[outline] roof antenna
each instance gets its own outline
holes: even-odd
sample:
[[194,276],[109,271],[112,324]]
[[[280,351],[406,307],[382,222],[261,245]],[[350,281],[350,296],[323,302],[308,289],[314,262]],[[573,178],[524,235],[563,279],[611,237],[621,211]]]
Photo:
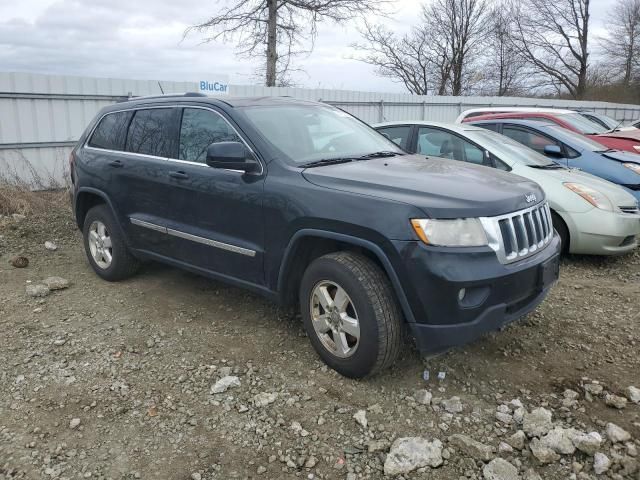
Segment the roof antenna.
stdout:
[[164,95],[164,91],[161,85],[161,82],[159,81],[157,82],[162,94]]

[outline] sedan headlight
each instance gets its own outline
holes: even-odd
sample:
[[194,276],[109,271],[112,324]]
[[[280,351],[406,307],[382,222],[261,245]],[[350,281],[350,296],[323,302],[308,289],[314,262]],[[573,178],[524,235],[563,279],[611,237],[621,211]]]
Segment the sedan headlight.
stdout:
[[614,211],[614,207],[610,200],[602,193],[594,189],[578,183],[565,182],[564,186],[580,196],[592,205],[597,208],[608,211]]
[[440,246],[459,247],[484,246],[488,244],[487,237],[483,227],[479,219],[475,218],[467,219],[412,219],[411,223],[419,238],[426,244]]
[[640,164],[632,163],[623,163],[623,164],[625,167],[630,169],[635,172],[635,173],[640,175]]

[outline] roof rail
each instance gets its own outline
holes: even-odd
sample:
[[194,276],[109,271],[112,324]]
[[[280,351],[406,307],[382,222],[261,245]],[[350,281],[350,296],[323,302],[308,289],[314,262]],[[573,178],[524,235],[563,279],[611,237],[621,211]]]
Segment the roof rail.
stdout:
[[207,97],[208,95],[198,92],[186,92],[184,93],[173,93],[157,95],[141,96],[133,96],[129,97],[126,101],[142,100],[158,98],[184,97]]

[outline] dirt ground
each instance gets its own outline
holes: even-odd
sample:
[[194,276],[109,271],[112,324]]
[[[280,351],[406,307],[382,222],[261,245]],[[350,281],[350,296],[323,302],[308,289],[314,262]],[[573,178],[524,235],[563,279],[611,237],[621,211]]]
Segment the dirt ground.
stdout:
[[[535,312],[501,332],[489,335],[475,343],[433,359],[422,359],[410,344],[395,367],[372,379],[353,381],[341,377],[322,365],[306,338],[301,323],[258,296],[169,267],[147,263],[136,277],[121,283],[104,282],[93,273],[85,257],[80,237],[67,208],[56,208],[44,213],[0,219],[0,479],[46,478],[149,479],[317,478],[330,479],[382,478],[386,455],[395,438],[420,437],[443,442],[443,465],[419,468],[401,478],[448,479],[472,478],[536,479],[595,478],[594,457],[579,450],[543,465],[527,446],[510,450],[501,443],[520,428],[511,399],[519,399],[528,411],[541,406],[552,412],[554,424],[603,435],[600,451],[612,462],[604,477],[639,479],[637,450],[640,446],[640,406],[630,400],[622,410],[605,404],[608,392],[625,397],[629,386],[640,386],[640,253],[618,258],[569,257],[562,262],[561,278],[548,298]],[[487,477],[485,462],[453,445],[449,437],[460,432],[493,449],[492,457],[501,457],[516,467],[517,476]],[[65,277],[72,285],[41,298],[27,296],[25,288],[50,276]],[[217,395],[210,392],[212,385],[226,375],[237,375],[241,384]],[[606,434],[606,423],[613,422],[631,434],[631,440],[614,443]],[[434,395],[430,406],[416,402],[413,394],[424,388]],[[15,268],[9,261],[19,253],[30,259],[28,268]],[[599,380],[604,392],[588,397],[583,386]],[[442,400],[458,396],[463,410],[449,409]],[[366,411],[366,428],[352,417],[359,410]],[[515,416],[513,422],[498,419],[496,410]],[[45,240],[57,243],[57,251],[44,249]]]

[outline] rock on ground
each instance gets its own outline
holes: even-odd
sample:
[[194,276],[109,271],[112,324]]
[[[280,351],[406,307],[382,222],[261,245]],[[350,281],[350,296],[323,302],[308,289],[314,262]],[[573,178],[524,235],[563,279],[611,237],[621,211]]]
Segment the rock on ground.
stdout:
[[79,427],[81,423],[81,419],[79,418],[74,418],[70,421],[69,425],[70,429],[74,430],[78,428]]
[[521,478],[516,467],[507,461],[501,458],[496,458],[483,467],[483,476],[485,480],[518,480]]
[[64,289],[69,287],[70,283],[68,280],[61,277],[55,276],[51,276],[43,280],[43,284],[47,286],[51,290],[59,290]]
[[211,388],[211,394],[217,394],[222,393],[226,391],[232,387],[240,387],[240,379],[236,376],[225,376],[217,381]]
[[591,432],[587,434],[580,434],[573,438],[573,443],[576,448],[581,451],[589,455],[593,455],[597,452],[601,445],[602,441],[601,435],[597,432]]
[[450,398],[442,400],[441,403],[442,407],[449,413],[459,413],[463,411],[463,406],[461,401],[459,397],[455,396]]
[[38,298],[47,296],[50,292],[49,288],[45,285],[41,284],[30,284],[26,286],[26,294],[31,297]]
[[356,422],[357,423],[361,426],[366,429],[368,425],[368,422],[366,416],[366,411],[364,410],[358,410],[353,416]]
[[45,249],[49,250],[50,251],[56,251],[58,247],[57,246],[54,242],[50,241],[46,241],[44,244]]
[[516,449],[521,450],[525,447],[526,435],[522,430],[519,430],[505,440],[511,446]]
[[624,442],[629,441],[631,437],[630,433],[625,430],[617,425],[611,422],[606,424],[606,432],[607,436],[612,443]]
[[493,447],[477,441],[465,435],[459,434],[455,434],[449,437],[449,442],[456,447],[467,456],[469,456],[477,460],[481,460],[487,462],[493,458]]
[[415,399],[417,403],[425,405],[430,405],[432,400],[432,396],[431,392],[425,389],[417,390],[414,394],[414,399]]
[[604,473],[608,471],[611,465],[610,459],[604,454],[598,451],[594,456],[594,463],[593,467],[595,473],[599,475]]
[[618,396],[614,394],[607,394],[605,397],[605,405],[618,409],[622,409],[626,407],[627,401],[625,397]]
[[572,439],[582,434],[574,429],[566,429],[559,427],[555,427],[541,438],[541,444],[557,453],[567,455],[573,454],[576,448]]
[[384,464],[384,471],[385,475],[394,475],[405,474],[420,468],[427,467],[438,467],[443,463],[442,452],[442,443],[437,439],[430,441],[420,437],[404,437],[396,440],[393,444]]
[[523,429],[526,434],[537,437],[544,435],[553,427],[552,420],[552,412],[542,407],[534,409],[531,413],[525,413],[523,421]]
[[634,386],[629,386],[626,390],[626,392],[628,399],[632,402],[636,404],[640,404],[640,388],[638,388]]
[[253,398],[253,402],[256,407],[264,407],[274,402],[277,398],[277,393],[261,392],[263,393],[256,394]]
[[533,438],[529,446],[533,455],[540,463],[545,464],[552,463],[560,459],[560,455],[550,448],[544,445],[541,440],[537,438]]

